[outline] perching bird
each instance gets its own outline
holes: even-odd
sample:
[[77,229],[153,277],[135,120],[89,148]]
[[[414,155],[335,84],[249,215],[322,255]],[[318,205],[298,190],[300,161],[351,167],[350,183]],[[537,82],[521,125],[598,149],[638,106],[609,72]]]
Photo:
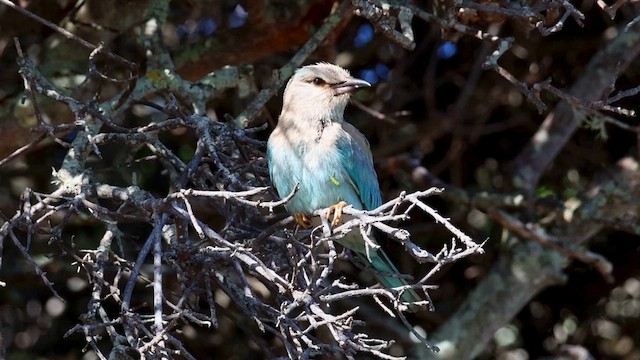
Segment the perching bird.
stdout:
[[[286,197],[298,184],[299,190],[286,205],[287,210],[292,213],[299,224],[305,228],[311,225],[310,215],[317,209],[331,207],[334,215],[332,226],[340,221],[343,207],[349,204],[358,209],[373,210],[383,203],[368,141],[356,128],[344,120],[344,111],[352,92],[360,88],[372,86],[365,81],[353,77],[343,68],[327,63],[319,63],[298,69],[288,83],[284,91],[283,106],[277,126],[268,139],[267,154],[270,178],[280,197]],[[382,249],[366,249],[367,245],[358,231],[352,231],[337,242],[355,252],[365,263],[369,263],[380,273],[375,275],[383,285],[390,288],[408,285],[404,279],[383,274],[400,274]],[[409,289],[403,293],[402,300],[409,303],[421,300],[415,291]]]

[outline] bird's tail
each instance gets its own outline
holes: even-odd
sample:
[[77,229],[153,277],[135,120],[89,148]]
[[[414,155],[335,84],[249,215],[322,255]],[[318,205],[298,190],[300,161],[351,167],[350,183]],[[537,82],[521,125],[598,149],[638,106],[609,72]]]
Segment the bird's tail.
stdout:
[[[352,231],[337,241],[344,246],[350,249],[366,264],[370,264],[376,270],[374,274],[378,281],[384,286],[388,288],[395,288],[409,285],[405,279],[388,275],[391,274],[401,274],[381,248],[376,249],[368,246],[358,231]],[[419,296],[414,289],[408,289],[402,292],[401,300],[406,303],[407,311],[413,312],[423,309],[427,302]],[[367,257],[367,246],[369,251]],[[416,304],[420,302],[423,304]]]
[[[376,271],[375,276],[381,284],[388,288],[395,288],[409,285],[405,279],[384,274],[400,274],[400,273],[388,257],[385,252],[380,249],[370,249],[369,256],[371,258],[367,258],[367,255],[360,252],[355,253],[366,263],[370,263]],[[401,299],[409,305],[415,302],[424,301],[413,289],[408,289],[403,292]]]

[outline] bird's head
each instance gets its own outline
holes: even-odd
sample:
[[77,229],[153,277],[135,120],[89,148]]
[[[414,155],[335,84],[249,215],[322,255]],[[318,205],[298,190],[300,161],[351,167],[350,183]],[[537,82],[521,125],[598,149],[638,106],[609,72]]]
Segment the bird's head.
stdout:
[[368,82],[352,77],[348,71],[338,66],[327,63],[319,63],[305,66],[297,70],[288,83],[284,91],[283,108],[283,114],[295,114],[296,118],[312,121],[317,120],[341,120],[351,93],[360,88],[371,86]]

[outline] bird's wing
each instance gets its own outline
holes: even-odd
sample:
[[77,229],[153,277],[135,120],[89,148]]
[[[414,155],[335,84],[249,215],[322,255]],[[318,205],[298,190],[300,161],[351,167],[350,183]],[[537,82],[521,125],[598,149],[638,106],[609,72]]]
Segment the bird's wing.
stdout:
[[376,172],[373,165],[371,153],[368,142],[364,136],[359,131],[346,122],[343,126],[345,134],[337,139],[336,144],[343,165],[350,179],[353,184],[364,207],[367,210],[375,209],[382,204],[382,199]]
[[272,183],[276,189],[279,196],[283,198],[288,195],[299,181],[299,172],[291,172],[286,170],[290,167],[296,164],[296,158],[289,140],[280,128],[276,128],[272,133],[267,144],[267,161],[269,169],[269,173]]

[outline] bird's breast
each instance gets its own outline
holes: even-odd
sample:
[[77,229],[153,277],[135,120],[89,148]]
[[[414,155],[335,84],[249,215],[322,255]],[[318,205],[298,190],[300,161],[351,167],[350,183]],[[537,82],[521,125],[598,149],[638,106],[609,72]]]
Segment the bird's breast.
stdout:
[[299,190],[286,206],[289,211],[293,213],[301,212],[310,213],[317,209],[333,205],[343,200],[359,208],[362,206],[344,165],[350,159],[342,159],[340,152],[337,147],[337,142],[342,130],[338,124],[333,123],[324,127],[319,137],[314,133],[287,132],[285,137],[278,136],[276,141],[270,141],[270,168],[273,183],[281,197],[287,196],[298,183]]

